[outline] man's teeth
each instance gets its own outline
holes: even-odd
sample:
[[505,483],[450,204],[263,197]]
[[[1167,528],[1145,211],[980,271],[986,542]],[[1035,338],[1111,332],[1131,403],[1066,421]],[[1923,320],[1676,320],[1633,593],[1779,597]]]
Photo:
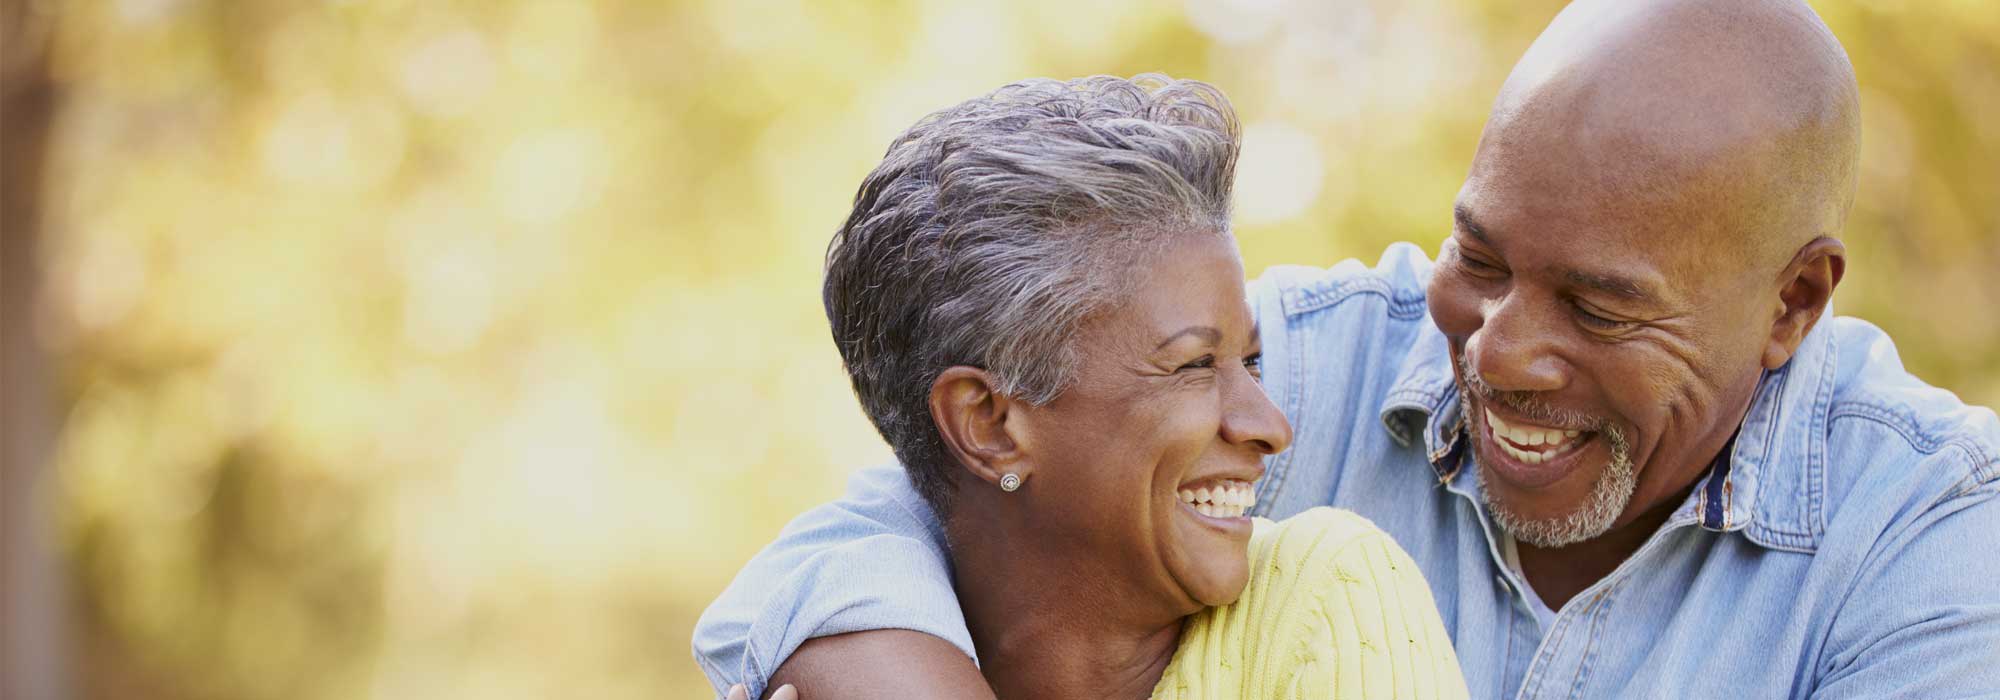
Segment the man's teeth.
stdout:
[[[1561,451],[1573,439],[1581,435],[1580,431],[1550,429],[1524,425],[1511,425],[1488,409],[1484,415],[1494,435],[1500,439],[1495,442],[1507,455],[1527,464],[1540,464],[1551,455]],[[1516,446],[1541,447],[1539,450],[1522,449]]]
[[1255,495],[1249,482],[1229,480],[1195,489],[1183,489],[1179,491],[1180,499],[1202,515],[1219,518],[1231,518],[1240,517],[1255,504]]

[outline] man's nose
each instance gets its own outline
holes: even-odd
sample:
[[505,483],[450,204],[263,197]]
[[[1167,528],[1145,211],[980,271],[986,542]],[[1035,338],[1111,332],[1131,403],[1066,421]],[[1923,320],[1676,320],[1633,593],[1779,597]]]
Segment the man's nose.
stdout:
[[1223,438],[1233,444],[1245,445],[1262,455],[1276,454],[1288,448],[1293,436],[1292,427],[1287,419],[1271,400],[1261,384],[1253,380],[1245,373],[1242,381],[1230,382],[1230,388],[1225,392],[1221,428]]
[[1554,391],[1566,387],[1569,367],[1554,349],[1559,332],[1549,315],[1536,313],[1516,294],[1505,298],[1488,302],[1482,310],[1483,325],[1467,339],[1465,351],[1470,367],[1484,383],[1499,391]]

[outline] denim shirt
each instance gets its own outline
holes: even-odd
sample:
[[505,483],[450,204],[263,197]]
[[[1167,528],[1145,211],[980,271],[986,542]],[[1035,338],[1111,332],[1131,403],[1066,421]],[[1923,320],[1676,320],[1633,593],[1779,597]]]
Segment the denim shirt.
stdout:
[[[1326,504],[1357,511],[1391,534],[1418,562],[1431,587],[1475,698],[1721,697],[1766,698],[2000,697],[2000,418],[1908,375],[1885,333],[1861,320],[1829,317],[1811,330],[1790,362],[1764,376],[1736,438],[1662,527],[1613,572],[1568,601],[1545,628],[1532,611],[1523,580],[1503,563],[1500,534],[1484,512],[1443,337],[1428,318],[1424,290],[1432,264],[1415,246],[1397,244],[1372,268],[1353,260],[1329,269],[1276,267],[1251,286],[1251,300],[1262,329],[1266,388],[1295,427],[1292,448],[1268,459],[1255,511],[1274,519]],[[809,637],[894,627],[931,633],[977,657],[954,596],[942,526],[894,465],[858,472],[845,498],[802,515],[751,561],[696,625],[694,654],[718,691],[743,681],[756,693],[787,656]]]

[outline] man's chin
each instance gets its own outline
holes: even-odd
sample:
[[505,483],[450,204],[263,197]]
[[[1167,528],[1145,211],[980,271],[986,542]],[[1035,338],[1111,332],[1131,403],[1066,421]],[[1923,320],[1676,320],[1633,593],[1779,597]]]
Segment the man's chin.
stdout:
[[1622,468],[1613,461],[1611,465],[1579,471],[1596,473],[1596,477],[1581,496],[1538,490],[1524,490],[1492,477],[1483,466],[1478,473],[1482,499],[1495,524],[1520,542],[1542,548],[1557,548],[1589,540],[1609,531],[1629,504],[1636,486],[1629,463]]

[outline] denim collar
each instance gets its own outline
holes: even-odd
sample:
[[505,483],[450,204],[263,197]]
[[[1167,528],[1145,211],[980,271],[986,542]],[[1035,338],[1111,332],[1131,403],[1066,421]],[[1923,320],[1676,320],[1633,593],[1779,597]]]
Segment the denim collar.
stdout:
[[[1813,552],[1825,530],[1823,507],[1826,464],[1826,428],[1835,380],[1835,351],[1830,323],[1815,324],[1787,365],[1764,373],[1737,435],[1668,522],[1683,522],[1719,532],[1741,532],[1750,540],[1767,548]],[[1456,480],[1467,460],[1465,420],[1450,365],[1447,340],[1427,318],[1379,412],[1381,422],[1393,440],[1405,447],[1422,446],[1441,485]],[[1467,483],[1468,492],[1476,492],[1476,484]],[[1831,308],[1821,318],[1831,319]]]

